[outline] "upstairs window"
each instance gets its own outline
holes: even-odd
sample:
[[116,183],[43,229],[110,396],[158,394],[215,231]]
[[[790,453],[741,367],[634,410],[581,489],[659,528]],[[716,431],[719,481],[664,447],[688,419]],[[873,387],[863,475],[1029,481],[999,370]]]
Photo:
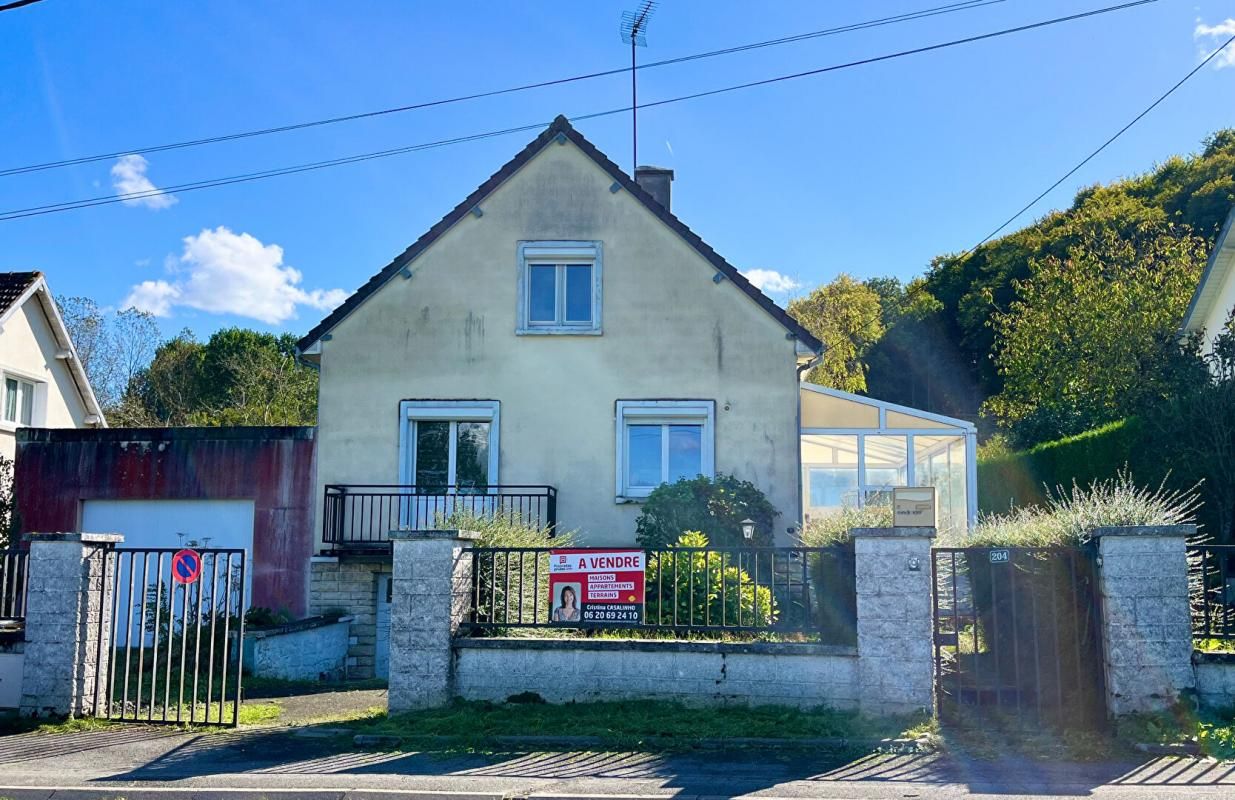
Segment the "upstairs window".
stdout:
[[524,334],[600,334],[601,327],[601,247],[599,242],[521,242],[519,248],[519,308],[517,333]]
[[33,422],[33,416],[35,392],[35,383],[8,375],[4,379],[3,409],[3,421],[15,425],[30,426]]

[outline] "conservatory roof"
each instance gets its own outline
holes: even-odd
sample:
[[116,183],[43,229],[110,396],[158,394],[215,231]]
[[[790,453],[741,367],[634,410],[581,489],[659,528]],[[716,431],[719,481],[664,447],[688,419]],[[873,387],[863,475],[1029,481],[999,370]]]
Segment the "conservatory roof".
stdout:
[[965,420],[932,413],[880,400],[807,383],[800,383],[801,429],[803,433],[851,431],[855,432],[908,431],[949,433],[970,433],[976,430],[974,424]]

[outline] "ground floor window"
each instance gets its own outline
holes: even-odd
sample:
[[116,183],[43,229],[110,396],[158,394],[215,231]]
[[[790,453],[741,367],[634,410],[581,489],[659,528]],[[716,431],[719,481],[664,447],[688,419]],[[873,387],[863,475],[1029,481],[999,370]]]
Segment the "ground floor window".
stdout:
[[624,401],[617,403],[617,494],[620,499],[646,497],[659,485],[701,475],[714,477],[714,401],[663,400],[659,401]]

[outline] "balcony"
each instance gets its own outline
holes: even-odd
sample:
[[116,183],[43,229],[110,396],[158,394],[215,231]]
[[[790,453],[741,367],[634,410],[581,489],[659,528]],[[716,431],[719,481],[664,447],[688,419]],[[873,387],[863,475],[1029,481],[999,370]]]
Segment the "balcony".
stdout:
[[557,523],[557,495],[555,487],[544,485],[450,486],[380,485],[326,485],[323,512],[323,541],[327,550],[387,552],[389,545],[388,533],[392,530],[440,529],[449,525],[448,518],[454,514],[467,514],[486,517],[499,517],[552,531]]

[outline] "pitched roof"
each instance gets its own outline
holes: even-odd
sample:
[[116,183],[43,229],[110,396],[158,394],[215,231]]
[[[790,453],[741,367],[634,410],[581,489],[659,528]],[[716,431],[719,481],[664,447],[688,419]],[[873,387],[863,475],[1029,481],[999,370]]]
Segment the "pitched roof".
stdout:
[[1226,220],[1216,241],[1203,273],[1185,314],[1181,332],[1186,334],[1201,330],[1218,300],[1225,282],[1235,270],[1235,235],[1232,235],[1235,224],[1235,207],[1233,207]]
[[33,283],[42,275],[38,272],[2,272],[0,276],[0,315],[5,314],[16,302],[22,298]]
[[403,252],[370,279],[299,341],[297,347],[300,352],[304,352],[427,248],[551,142],[562,136],[576,145],[622,187],[690,245],[718,271],[733,283],[780,323],[799,341],[815,353],[821,351],[822,343],[746,278],[673,214],[658,202],[572,126],[566,117],[559,115],[544,131]]

